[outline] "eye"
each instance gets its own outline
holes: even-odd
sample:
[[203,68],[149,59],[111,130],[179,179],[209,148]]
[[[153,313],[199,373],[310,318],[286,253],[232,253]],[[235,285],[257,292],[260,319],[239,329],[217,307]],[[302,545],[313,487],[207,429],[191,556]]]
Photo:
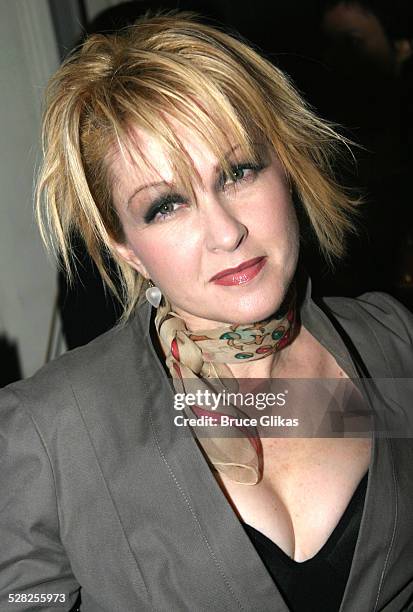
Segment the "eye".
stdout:
[[231,177],[234,181],[238,181],[243,179],[247,170],[247,168],[240,166],[233,168]]
[[253,182],[257,176],[259,172],[263,169],[264,165],[261,163],[256,164],[252,163],[243,163],[241,164],[233,165],[230,170],[230,174],[224,174],[221,180],[223,189],[246,183]]
[[175,214],[179,207],[178,205],[187,204],[187,200],[178,194],[169,194],[165,196],[162,196],[153,202],[144,217],[145,223],[160,222],[170,217]]

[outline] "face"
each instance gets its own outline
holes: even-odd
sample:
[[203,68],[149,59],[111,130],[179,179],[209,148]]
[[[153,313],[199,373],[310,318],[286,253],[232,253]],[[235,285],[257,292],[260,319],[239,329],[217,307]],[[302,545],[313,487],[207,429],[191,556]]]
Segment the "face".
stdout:
[[189,329],[210,329],[225,323],[248,323],[262,320],[270,316],[281,304],[295,272],[298,255],[298,226],[285,173],[276,156],[260,143],[261,158],[258,164],[244,157],[237,143],[231,143],[226,156],[233,172],[227,177],[215,157],[195,134],[175,121],[173,127],[201,180],[193,181],[194,201],[177,186],[171,165],[161,145],[152,135],[141,130],[135,130],[134,137],[147,162],[138,168],[119,154],[112,161],[110,170],[114,180],[113,199],[124,230],[125,243],[116,245],[119,254],[136,270],[155,284],[169,300],[174,311],[184,319]]

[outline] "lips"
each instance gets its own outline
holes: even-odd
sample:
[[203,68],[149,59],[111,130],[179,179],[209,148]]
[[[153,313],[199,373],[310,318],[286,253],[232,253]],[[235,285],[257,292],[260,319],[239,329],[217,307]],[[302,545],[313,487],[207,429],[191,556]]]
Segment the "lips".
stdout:
[[230,268],[222,271],[215,275],[209,281],[217,284],[230,286],[231,285],[238,285],[247,283],[255,277],[264,266],[266,262],[266,257],[261,256],[247,261],[234,268]]

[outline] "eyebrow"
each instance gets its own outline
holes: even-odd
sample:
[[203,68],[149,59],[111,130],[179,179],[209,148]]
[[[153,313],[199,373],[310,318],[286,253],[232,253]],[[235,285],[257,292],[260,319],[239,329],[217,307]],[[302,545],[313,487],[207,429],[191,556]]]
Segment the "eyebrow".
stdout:
[[[126,209],[128,208],[131,202],[136,195],[142,191],[149,188],[156,187],[164,185],[171,185],[171,183],[163,180],[163,181],[152,182],[147,184],[142,185],[135,189],[128,199],[126,203]],[[228,158],[235,150],[242,146],[238,144],[232,147],[224,154],[224,158]],[[215,172],[219,172],[219,166],[218,163],[215,167]]]
[[143,190],[153,187],[161,186],[162,185],[166,185],[171,184],[164,181],[160,181],[158,182],[154,182],[143,185],[137,188],[131,195],[128,199],[126,203],[126,208],[128,208],[132,200],[137,194]]

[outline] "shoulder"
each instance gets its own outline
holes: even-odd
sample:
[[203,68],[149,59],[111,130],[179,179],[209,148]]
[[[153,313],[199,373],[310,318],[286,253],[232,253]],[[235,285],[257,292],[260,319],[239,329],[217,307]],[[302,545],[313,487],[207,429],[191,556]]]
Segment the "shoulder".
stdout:
[[409,341],[413,344],[413,314],[392,296],[382,292],[367,292],[356,298],[347,298],[329,297],[322,300],[329,311],[341,321],[348,325],[349,323],[355,327],[367,326],[377,334],[382,335],[392,334],[404,341]]
[[117,326],[86,345],[68,352],[41,368],[35,375],[0,390],[0,418],[4,418],[9,408],[18,406],[34,420],[40,423],[51,419],[55,419],[67,412],[79,401],[79,397],[87,395],[89,398],[104,393],[106,389],[124,385],[132,369],[136,374],[136,379],[143,375],[144,369],[142,362],[145,353],[138,344],[144,345],[143,335],[139,333],[132,321],[122,326]]
[[318,303],[328,316],[338,332],[350,347],[354,347],[373,376],[380,377],[403,378],[413,376],[413,315],[401,304],[395,299],[387,294],[379,292],[364,293],[357,298],[325,298]]

